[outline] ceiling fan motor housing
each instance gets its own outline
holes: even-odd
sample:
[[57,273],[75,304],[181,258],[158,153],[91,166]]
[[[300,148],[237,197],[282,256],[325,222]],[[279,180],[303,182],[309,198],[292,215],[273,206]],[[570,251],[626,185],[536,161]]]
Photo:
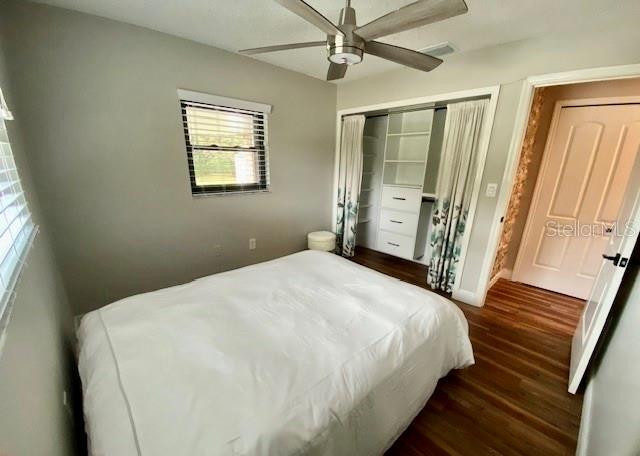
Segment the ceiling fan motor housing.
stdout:
[[340,20],[338,27],[344,34],[343,36],[328,35],[327,42],[328,60],[334,63],[352,65],[360,63],[363,58],[365,41],[354,33],[356,26],[356,13],[354,9],[349,6],[341,9]]

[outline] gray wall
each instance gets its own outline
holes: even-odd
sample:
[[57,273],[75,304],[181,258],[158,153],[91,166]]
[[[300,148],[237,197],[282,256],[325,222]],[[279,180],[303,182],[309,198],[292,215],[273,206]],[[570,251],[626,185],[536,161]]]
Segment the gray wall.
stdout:
[[628,22],[602,23],[602,29],[591,29],[580,34],[551,34],[544,37],[502,45],[447,57],[443,65],[430,74],[403,68],[375,76],[338,85],[338,109],[342,109],[500,84],[501,88],[482,185],[483,192],[480,197],[472,231],[466,265],[462,275],[461,287],[464,291],[477,289],[482,258],[494,252],[487,252],[487,241],[492,221],[504,214],[496,213],[497,198],[488,198],[483,195],[487,183],[494,182],[500,184],[504,171],[523,79],[530,75],[640,62],[640,30],[634,22],[636,18],[629,18]]
[[[586,456],[637,456],[640,452],[640,372],[640,333],[638,329],[640,322],[640,267],[637,262],[629,266],[613,308],[611,322],[598,355],[587,386],[581,424],[578,454]],[[636,259],[638,259],[638,247],[636,247]]]
[[[30,207],[37,223],[41,224],[41,231],[28,257],[24,271],[16,289],[16,300],[4,347],[0,355],[0,455],[38,456],[42,455],[67,456],[74,453],[73,443],[72,420],[63,406],[62,395],[65,390],[73,397],[73,366],[69,343],[71,319],[65,291],[51,249],[46,225],[42,225],[38,201],[34,192],[28,163],[21,139],[23,112],[15,103],[10,83],[6,75],[2,30],[0,26],[0,85],[17,120],[7,123],[9,138]],[[0,16],[5,12],[0,1]]]
[[[335,124],[336,88],[332,84],[231,53],[153,31],[72,11],[10,0],[1,20],[10,44],[7,58],[12,64],[16,99],[26,118],[25,126],[31,133],[26,139],[38,191],[71,301],[76,312],[84,312],[129,295],[181,283],[202,276],[291,253],[305,248],[307,231],[330,228]],[[271,104],[270,143],[271,193],[201,198],[191,198],[183,133],[175,89],[181,88]],[[248,238],[257,238],[257,251],[248,251]]]

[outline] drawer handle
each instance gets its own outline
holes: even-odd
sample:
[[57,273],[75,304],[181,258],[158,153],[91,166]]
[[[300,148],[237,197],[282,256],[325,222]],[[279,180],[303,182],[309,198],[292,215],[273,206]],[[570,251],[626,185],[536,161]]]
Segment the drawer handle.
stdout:
[[392,197],[392,199],[397,200],[405,201],[406,199],[407,198],[397,197]]
[[391,219],[390,220],[391,223],[401,224],[404,222],[400,221],[399,221]]
[[387,242],[388,244],[396,247],[399,247],[400,245],[396,243],[391,242]]

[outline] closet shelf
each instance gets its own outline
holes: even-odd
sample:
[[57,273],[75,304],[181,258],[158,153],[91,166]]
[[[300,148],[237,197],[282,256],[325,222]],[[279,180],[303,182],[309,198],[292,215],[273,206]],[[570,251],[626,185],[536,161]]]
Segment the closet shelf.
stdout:
[[393,187],[409,188],[416,189],[422,189],[422,185],[403,184],[393,183],[383,183],[384,186]]
[[368,188],[364,189],[361,189],[361,192],[369,192],[375,190],[372,188]]
[[363,135],[363,138],[366,139],[370,139],[377,140],[378,138],[377,136],[369,135]]
[[375,157],[376,154],[374,153],[370,153],[366,154],[363,154],[363,157]]
[[369,218],[364,218],[366,219],[358,220],[358,224],[362,224],[370,222],[372,220]]
[[387,135],[388,137],[403,136],[424,136],[429,135],[432,133],[429,131],[421,131],[419,132],[414,132],[394,133],[388,133]]
[[360,205],[359,207],[360,209],[364,209],[372,207],[372,204],[363,204],[365,205]]
[[385,163],[408,163],[423,164],[427,162],[424,160],[385,160]]

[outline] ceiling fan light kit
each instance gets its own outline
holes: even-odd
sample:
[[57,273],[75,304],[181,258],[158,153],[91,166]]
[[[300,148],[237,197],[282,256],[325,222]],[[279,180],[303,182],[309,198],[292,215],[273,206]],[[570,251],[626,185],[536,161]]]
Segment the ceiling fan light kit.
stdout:
[[327,40],[327,49],[329,61],[336,64],[340,64],[353,65],[362,62],[365,46],[365,41],[354,33],[356,26],[356,12],[347,2],[347,6],[341,10],[339,24],[338,28],[344,35],[328,35]]
[[343,78],[348,67],[362,62],[365,52],[421,71],[431,71],[443,61],[430,55],[408,49],[379,42],[374,39],[436,22],[465,13],[469,10],[463,0],[423,0],[417,1],[376,19],[361,27],[356,26],[356,10],[350,6],[351,1],[347,0],[346,6],[341,10],[339,22],[337,26],[302,0],[275,0],[281,5],[301,17],[327,34],[326,42],[321,41],[271,46],[241,50],[240,52],[247,55],[326,45],[330,64],[326,80],[334,80]]

